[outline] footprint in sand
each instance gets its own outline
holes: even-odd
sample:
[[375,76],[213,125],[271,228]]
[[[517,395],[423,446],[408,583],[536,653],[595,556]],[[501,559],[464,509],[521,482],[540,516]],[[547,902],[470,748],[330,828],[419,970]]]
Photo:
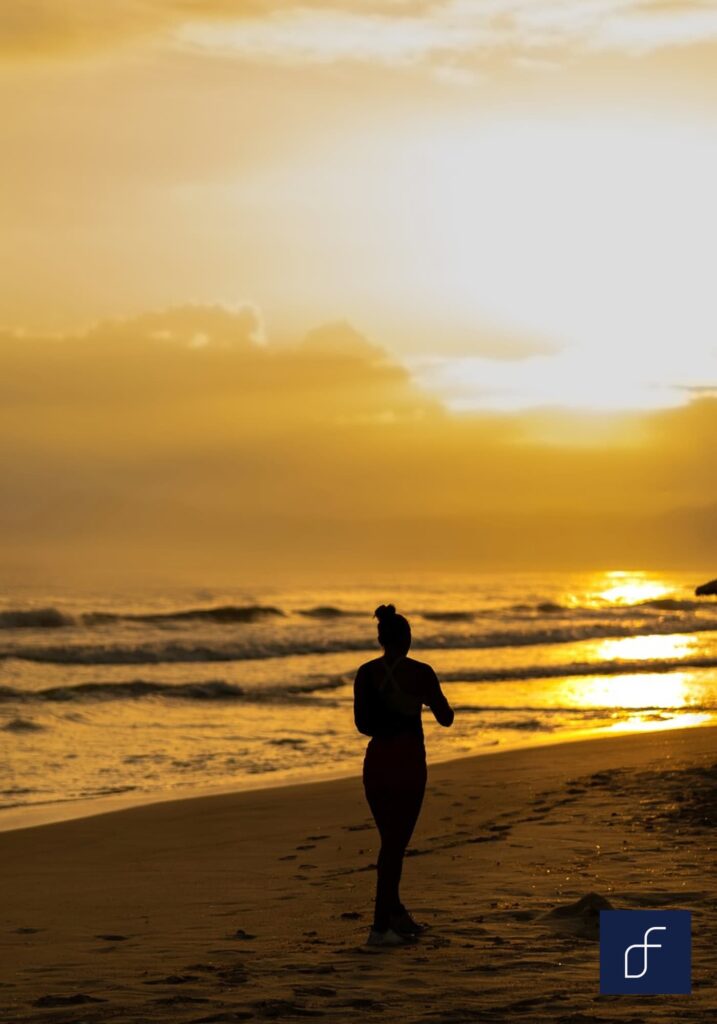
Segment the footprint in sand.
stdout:
[[332,965],[328,964],[323,965],[305,964],[287,964],[285,969],[307,974],[332,974],[336,972],[336,968]]
[[278,999],[259,1000],[251,1004],[258,1016],[277,1019],[294,1016],[308,1017],[326,1016],[323,1010],[312,1009],[292,1000]]
[[198,1018],[193,1018],[190,1024],[232,1024],[235,1022],[251,1019],[254,1015],[251,1011],[246,1011],[238,1010],[236,1011],[223,1011]]
[[331,1006],[342,1007],[348,1007],[357,1009],[381,1011],[385,1009],[385,1004],[377,1000],[365,997],[355,997],[347,999],[332,1002]]
[[470,926],[458,927],[454,927],[451,932],[460,937],[471,937],[473,938],[490,934],[488,929],[479,925]]
[[520,922],[529,921],[537,917],[539,912],[525,909],[510,909],[502,912],[500,916],[510,919]]
[[308,996],[329,997],[336,996],[337,990],[329,986],[315,985],[310,985],[306,986],[295,986],[293,990],[297,996]]
[[249,977],[243,965],[238,963],[238,965],[230,966],[218,970],[217,976],[223,984],[229,986],[240,985],[248,983]]
[[32,1003],[33,1006],[41,1008],[54,1008],[107,1002],[106,1000],[83,993],[66,996],[61,996],[47,995],[40,997]]
[[513,1014],[520,1016],[522,1011],[530,1009],[539,1006],[543,1006],[545,1002],[543,996],[535,998],[525,998],[505,1005],[502,1009],[510,1012],[512,1017]]
[[194,1005],[211,1003],[211,999],[207,997],[193,996],[180,994],[164,997],[159,997],[151,1002],[157,1006],[173,1006]]
[[142,983],[146,985],[179,985],[191,982],[196,982],[200,980],[196,975],[171,975],[164,978],[147,980]]

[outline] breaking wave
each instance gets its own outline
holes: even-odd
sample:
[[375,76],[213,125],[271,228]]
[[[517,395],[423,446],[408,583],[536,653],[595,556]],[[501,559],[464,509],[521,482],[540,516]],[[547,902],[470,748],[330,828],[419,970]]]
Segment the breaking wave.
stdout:
[[[232,635],[231,641],[223,638],[198,644],[184,641],[131,643],[40,645],[34,646],[16,645],[0,647],[0,660],[14,659],[44,664],[88,665],[130,665],[176,663],[214,663],[348,652],[363,652],[371,650],[370,640],[363,632],[344,636],[307,634],[303,637],[290,633],[285,636],[276,632],[266,637]],[[413,646],[414,650],[516,648],[635,636],[697,633],[717,631],[717,618],[689,618],[672,615],[648,622],[574,622],[546,628],[542,626],[475,633],[442,632],[416,637]]]
[[86,626],[101,625],[125,621],[129,622],[156,623],[203,621],[221,624],[252,623],[274,617],[283,617],[287,614],[281,609],[273,606],[253,605],[241,606],[225,605],[203,608],[192,608],[168,612],[116,613],[97,611],[84,613],[74,616],[53,607],[29,609],[8,609],[0,611],[0,629],[52,629],[82,625]]
[[305,617],[319,619],[333,619],[347,617],[355,617],[364,616],[368,613],[358,611],[344,610],[334,606],[316,606],[309,608],[299,610],[299,614]]
[[[309,680],[303,683],[264,687],[247,687],[221,679],[183,683],[166,683],[142,679],[113,682],[87,682],[28,690],[5,686],[0,688],[0,703],[63,702],[90,700],[135,700],[145,698],[160,698],[199,701],[244,701],[258,703],[286,703],[350,686],[351,680],[349,675]],[[471,669],[441,673],[441,681],[445,683],[498,683],[514,681],[580,677],[667,673],[680,670],[717,668],[717,657],[696,657],[634,660],[617,660],[571,663],[562,665],[528,664],[516,667]]]
[[447,611],[422,612],[421,617],[428,621],[451,622],[466,622],[473,621],[476,613],[462,610],[445,610]]
[[647,659],[634,660],[620,659],[607,661],[513,667],[501,669],[484,669],[442,673],[441,679],[446,682],[502,682],[531,679],[565,678],[583,676],[600,676],[663,673],[686,669],[704,669],[717,668],[717,658],[707,656],[681,658]]
[[39,629],[48,628],[53,629],[73,625],[75,620],[70,616],[53,607],[32,609],[9,609],[0,611],[0,629],[19,629],[28,628]]
[[[370,610],[345,609],[334,605],[320,605],[288,610],[274,605],[250,604],[244,605],[226,604],[213,606],[182,608],[165,611],[132,611],[122,612],[91,610],[74,614],[53,606],[30,608],[8,608],[0,610],[0,629],[54,629],[76,626],[92,627],[115,623],[132,622],[151,624],[195,622],[226,624],[254,623],[272,619],[286,619],[295,614],[309,619],[324,620],[370,617]],[[640,615],[655,619],[662,613],[709,613],[717,609],[717,605],[708,600],[692,599],[666,596],[632,603],[600,603],[588,606],[544,600],[487,607],[427,610],[407,613],[429,622],[446,623],[469,623],[477,619],[492,620],[508,617],[529,618],[545,615],[555,618],[560,616],[575,619],[623,619]]]
[[48,702],[53,703],[94,700],[120,700],[158,697],[172,699],[203,701],[223,701],[242,700],[258,703],[287,703],[318,692],[335,690],[347,684],[343,678],[333,678],[277,687],[247,688],[222,680],[215,680],[177,684],[163,683],[139,679],[119,682],[91,682],[46,688],[38,690],[22,690],[11,687],[0,687],[0,703],[11,702],[31,703],[36,702]]
[[124,614],[102,613],[89,613],[82,616],[83,623],[91,625],[119,621],[131,621],[149,623],[198,621],[207,621],[221,624],[244,623],[251,623],[274,617],[283,617],[287,614],[281,609],[273,606],[253,605],[242,606],[226,605],[212,607],[181,610],[168,612],[128,613]]
[[42,725],[33,721],[33,720],[20,717],[16,717],[11,719],[1,726],[0,731],[8,732],[23,733],[42,731],[46,728]]

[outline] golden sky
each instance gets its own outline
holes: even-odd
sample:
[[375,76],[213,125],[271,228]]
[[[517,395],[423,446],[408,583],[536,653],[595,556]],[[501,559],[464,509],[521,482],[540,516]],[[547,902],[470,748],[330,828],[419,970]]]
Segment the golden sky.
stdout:
[[[0,155],[3,178],[0,203],[2,421],[1,453],[12,495],[3,512],[5,544],[17,552],[79,544],[152,546],[159,523],[172,518],[164,538],[193,552],[222,545],[237,523],[236,555],[281,548],[288,520],[309,551],[375,553],[376,524],[385,519],[384,548],[400,536],[407,562],[436,534],[435,561],[550,561],[615,563],[631,556],[658,564],[697,563],[707,549],[716,487],[706,472],[717,389],[717,306],[714,301],[717,156],[717,5],[711,0],[332,0],[4,0],[0,14]],[[207,520],[218,523],[211,544],[203,534]]]
[[553,409],[457,414],[416,383],[404,366],[342,322],[324,325],[289,343],[264,343],[256,310],[188,306],[99,324],[85,334],[53,338],[10,334],[0,337],[0,470],[4,482],[0,513],[0,560],[7,578],[123,572],[221,581],[302,575],[389,573],[411,569],[454,570],[545,568],[693,568],[701,576],[714,565],[717,483],[709,461],[717,425],[717,398],[699,396],[681,407],[647,412],[589,414]]

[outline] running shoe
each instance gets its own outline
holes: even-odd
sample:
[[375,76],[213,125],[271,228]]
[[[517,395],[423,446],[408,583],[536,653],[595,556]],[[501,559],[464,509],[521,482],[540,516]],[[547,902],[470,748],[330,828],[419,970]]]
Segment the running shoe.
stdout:
[[390,927],[400,935],[417,936],[421,934],[426,928],[426,926],[415,921],[407,910],[405,910],[397,914],[391,915],[390,920]]
[[365,945],[370,946],[398,946],[405,945],[413,941],[412,937],[407,935],[402,935],[389,927],[386,931],[380,931],[372,928]]

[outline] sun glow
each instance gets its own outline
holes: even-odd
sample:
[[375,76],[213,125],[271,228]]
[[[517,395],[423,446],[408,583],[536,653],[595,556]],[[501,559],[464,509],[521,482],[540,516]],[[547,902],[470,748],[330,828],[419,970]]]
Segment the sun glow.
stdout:
[[651,717],[642,717],[635,715],[615,722],[609,727],[611,731],[622,732],[647,732],[662,731],[672,729],[693,727],[710,724],[714,719],[714,715],[707,712],[687,712],[672,716],[668,715],[659,718]]
[[454,409],[517,409],[547,405],[587,410],[648,409],[683,404],[691,386],[717,379],[711,251],[717,231],[717,208],[711,199],[717,172],[717,137],[701,122],[618,115],[613,111],[582,122],[567,112],[560,118],[458,115],[428,125],[385,123],[318,146],[309,158],[244,176],[232,186],[221,186],[215,200],[230,219],[251,220],[268,208],[283,232],[302,239],[302,278],[308,262],[320,263],[323,286],[381,334],[389,321],[403,326],[391,339],[396,348],[417,344],[432,355],[412,361],[414,377]]
[[627,709],[654,708],[679,708],[690,703],[690,682],[687,673],[673,672],[671,673],[638,674],[588,678],[581,687],[580,702],[584,707],[619,707]]
[[[700,125],[594,118],[587,125],[570,121],[513,120],[469,122],[419,138],[400,138],[400,152],[389,142],[368,172],[363,196],[385,241],[383,271],[389,273],[394,300],[409,301],[436,324],[440,311],[461,334],[465,354],[415,362],[414,372],[421,384],[434,390],[454,409],[493,408],[506,410],[548,405],[601,410],[664,408],[685,402],[689,386],[717,377],[713,340],[715,321],[708,270],[717,215],[710,196],[717,171],[717,140]],[[541,339],[554,345],[552,353],[540,345],[523,359],[481,352],[481,338],[492,331]],[[369,184],[378,169],[381,182]]]
[[596,646],[597,657],[601,660],[625,660],[678,659],[687,657],[697,649],[698,645],[694,636],[689,634],[665,635],[655,635],[623,637],[601,641]]
[[653,579],[642,573],[628,573],[621,571],[608,572],[606,583],[598,585],[594,596],[602,602],[615,603],[630,605],[661,598],[669,594],[670,588],[663,582]]

